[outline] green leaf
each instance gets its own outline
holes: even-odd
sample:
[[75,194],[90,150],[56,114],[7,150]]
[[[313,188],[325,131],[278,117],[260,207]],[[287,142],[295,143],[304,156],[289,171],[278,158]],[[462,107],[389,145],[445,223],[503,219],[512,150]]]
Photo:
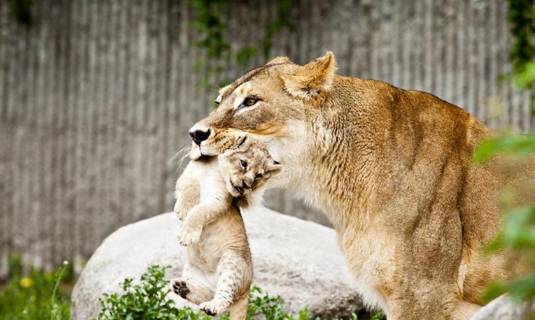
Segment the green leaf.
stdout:
[[518,155],[523,156],[535,153],[535,135],[504,135],[499,137],[488,139],[482,142],[475,150],[473,159],[476,164],[481,164],[498,154]]

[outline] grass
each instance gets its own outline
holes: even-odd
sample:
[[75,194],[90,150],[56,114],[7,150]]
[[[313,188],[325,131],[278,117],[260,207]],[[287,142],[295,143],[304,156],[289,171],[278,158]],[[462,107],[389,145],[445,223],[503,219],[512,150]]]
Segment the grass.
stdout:
[[[71,265],[66,262],[52,272],[44,272],[34,268],[23,266],[19,256],[14,256],[10,258],[8,279],[0,284],[0,320],[65,320],[70,319],[70,293],[74,279]],[[202,312],[188,308],[178,308],[172,300],[166,296],[170,291],[169,283],[165,278],[166,267],[152,266],[136,281],[126,278],[121,284],[121,291],[117,293],[109,293],[101,296],[99,313],[97,320],[196,320],[209,320],[214,319]],[[310,314],[305,307],[294,315],[284,311],[284,301],[279,297],[271,296],[254,285],[251,290],[247,319],[259,318],[269,320],[311,320]],[[374,313],[371,319],[376,320],[386,319],[381,313]],[[223,315],[219,319],[228,320],[228,315]],[[357,316],[353,315],[352,319],[356,320]]]
[[66,320],[70,319],[70,298],[69,294],[72,281],[72,272],[69,264],[66,263],[52,272],[43,272],[33,268],[24,268],[19,256],[12,256],[9,261],[9,269],[8,280],[1,286],[0,297],[0,320]]

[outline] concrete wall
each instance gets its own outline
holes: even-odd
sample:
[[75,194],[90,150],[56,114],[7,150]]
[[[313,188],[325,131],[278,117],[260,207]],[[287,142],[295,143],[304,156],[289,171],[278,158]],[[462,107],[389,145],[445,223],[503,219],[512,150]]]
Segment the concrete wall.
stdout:
[[[209,112],[216,91],[196,88],[204,70],[195,70],[196,61],[205,54],[193,44],[198,39],[191,22],[194,12],[187,1],[141,0],[94,1],[33,0],[32,23],[29,27],[16,22],[7,1],[0,1],[0,254],[4,268],[7,252],[20,251],[33,263],[47,265],[69,258],[87,258],[102,239],[121,225],[172,209],[173,184],[177,176],[177,151],[188,144],[187,128]],[[385,80],[401,87],[425,90],[465,108],[495,127],[512,127],[526,132],[535,127],[535,121],[529,116],[527,95],[517,94],[507,85],[498,85],[497,76],[508,71],[507,51],[510,44],[504,1],[416,0],[338,1],[295,1],[290,17],[296,29],[286,30],[276,36],[272,56],[287,55],[297,62],[303,63],[330,50],[336,52],[340,74]],[[234,48],[260,39],[267,23],[277,12],[277,2],[265,1],[231,1],[223,13],[229,26],[228,35]],[[282,212],[325,223],[325,218],[282,193],[271,192],[266,205]],[[233,79],[248,68],[264,62],[259,56],[250,66],[239,66],[233,63],[216,75],[217,80]]]

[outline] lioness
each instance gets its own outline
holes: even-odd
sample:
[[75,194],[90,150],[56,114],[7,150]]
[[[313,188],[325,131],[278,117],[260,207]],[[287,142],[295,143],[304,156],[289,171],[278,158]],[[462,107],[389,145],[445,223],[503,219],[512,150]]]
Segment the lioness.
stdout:
[[479,306],[480,293],[490,279],[508,279],[519,269],[509,263],[510,252],[487,257],[481,253],[482,246],[494,237],[500,224],[501,217],[497,202],[497,194],[503,180],[492,162],[478,168],[471,165],[472,152],[477,144],[490,133],[486,126],[461,109],[428,93],[400,89],[383,82],[336,75],[335,56],[330,52],[302,66],[292,63],[287,57],[279,57],[251,71],[220,91],[218,108],[191,128],[190,133],[194,138],[191,156],[195,158],[217,154],[216,142],[238,132],[246,132],[267,143],[274,158],[286,168],[270,185],[289,189],[325,212],[335,229],[349,269],[365,302],[384,310],[388,319],[467,319]]
[[187,247],[186,261],[182,276],[172,282],[173,291],[182,297],[200,306],[207,314],[215,315],[229,310],[231,320],[242,320],[246,319],[249,291],[253,274],[251,254],[243,221],[236,203],[244,205],[253,201],[252,196],[261,192],[262,187],[271,176],[280,170],[280,165],[274,162],[264,144],[245,136],[238,138],[235,144],[215,158],[190,162],[178,180],[176,186],[176,195],[177,199],[174,210],[183,222],[180,237],[181,244]]

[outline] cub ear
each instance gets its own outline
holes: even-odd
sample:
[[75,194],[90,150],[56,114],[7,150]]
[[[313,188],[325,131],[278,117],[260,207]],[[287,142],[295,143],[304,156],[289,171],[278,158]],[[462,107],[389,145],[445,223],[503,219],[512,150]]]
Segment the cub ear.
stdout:
[[286,90],[292,95],[306,99],[312,98],[323,92],[326,92],[330,90],[334,78],[336,67],[335,55],[329,50],[324,56],[313,60],[307,64],[296,69],[293,73],[286,75],[282,75]]
[[275,161],[273,164],[269,164],[266,168],[266,172],[272,173],[276,173],[280,171],[282,169],[282,165],[279,163]]

